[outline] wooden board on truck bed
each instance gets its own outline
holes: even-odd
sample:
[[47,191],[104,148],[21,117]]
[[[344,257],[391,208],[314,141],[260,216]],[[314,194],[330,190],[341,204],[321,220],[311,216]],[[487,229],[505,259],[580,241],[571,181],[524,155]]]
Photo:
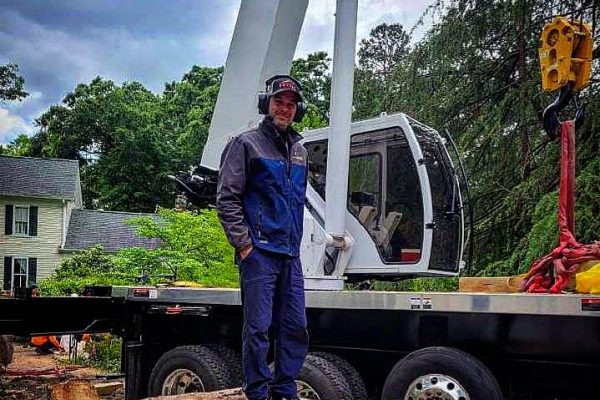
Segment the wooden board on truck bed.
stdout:
[[473,293],[477,292],[492,293],[514,293],[519,292],[519,289],[523,281],[523,277],[519,276],[509,277],[511,276],[506,276],[502,277],[461,277],[459,280],[459,292],[469,292]]

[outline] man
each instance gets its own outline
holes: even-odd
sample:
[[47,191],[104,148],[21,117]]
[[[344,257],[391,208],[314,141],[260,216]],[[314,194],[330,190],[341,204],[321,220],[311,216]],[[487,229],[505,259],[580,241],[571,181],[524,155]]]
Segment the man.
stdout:
[[[240,279],[244,319],[242,353],[244,377],[243,389],[249,400],[261,400],[270,398],[274,400],[297,399],[295,379],[302,366],[308,347],[303,280],[299,251],[303,228],[304,201],[307,177],[307,153],[299,142],[301,136],[291,128],[291,122],[301,120],[304,111],[300,84],[290,76],[276,75],[266,82],[267,90],[259,95],[259,112],[267,115],[258,126],[233,138],[224,149],[220,165],[217,201],[218,214],[229,241],[236,250],[236,261],[240,269]],[[275,338],[275,358],[273,375],[267,365],[268,333],[272,324]]]

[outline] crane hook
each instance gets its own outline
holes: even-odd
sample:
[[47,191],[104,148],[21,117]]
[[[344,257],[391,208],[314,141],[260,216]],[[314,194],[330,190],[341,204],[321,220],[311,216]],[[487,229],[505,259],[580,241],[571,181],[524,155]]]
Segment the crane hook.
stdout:
[[574,95],[570,84],[569,84],[562,87],[557,98],[548,106],[544,109],[542,116],[543,126],[546,132],[551,138],[555,138],[558,136],[557,131],[561,123],[559,116],[560,112],[568,105],[569,101],[573,100],[576,109],[575,120],[575,127],[578,128],[584,123],[585,111],[586,106],[580,102],[578,96]]

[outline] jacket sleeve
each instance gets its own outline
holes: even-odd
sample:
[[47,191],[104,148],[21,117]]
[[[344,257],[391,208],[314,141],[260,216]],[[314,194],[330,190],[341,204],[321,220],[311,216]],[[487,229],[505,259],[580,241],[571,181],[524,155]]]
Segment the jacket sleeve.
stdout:
[[242,202],[246,188],[247,165],[245,148],[239,137],[236,137],[227,144],[222,154],[218,179],[218,188],[216,205],[219,219],[224,229],[229,242],[234,247],[239,250],[252,244],[247,223],[244,217]]

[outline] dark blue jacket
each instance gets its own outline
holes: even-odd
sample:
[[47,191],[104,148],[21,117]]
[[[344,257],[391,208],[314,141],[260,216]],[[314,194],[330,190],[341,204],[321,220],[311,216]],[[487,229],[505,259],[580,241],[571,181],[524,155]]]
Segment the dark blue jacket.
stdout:
[[231,139],[226,146],[221,157],[217,199],[217,211],[230,243],[238,250],[251,244],[260,249],[295,257],[299,256],[299,251],[303,230],[303,220],[304,204],[307,176],[307,152],[299,142],[301,136],[290,127],[283,135],[277,131],[271,117],[265,117],[258,126]]

